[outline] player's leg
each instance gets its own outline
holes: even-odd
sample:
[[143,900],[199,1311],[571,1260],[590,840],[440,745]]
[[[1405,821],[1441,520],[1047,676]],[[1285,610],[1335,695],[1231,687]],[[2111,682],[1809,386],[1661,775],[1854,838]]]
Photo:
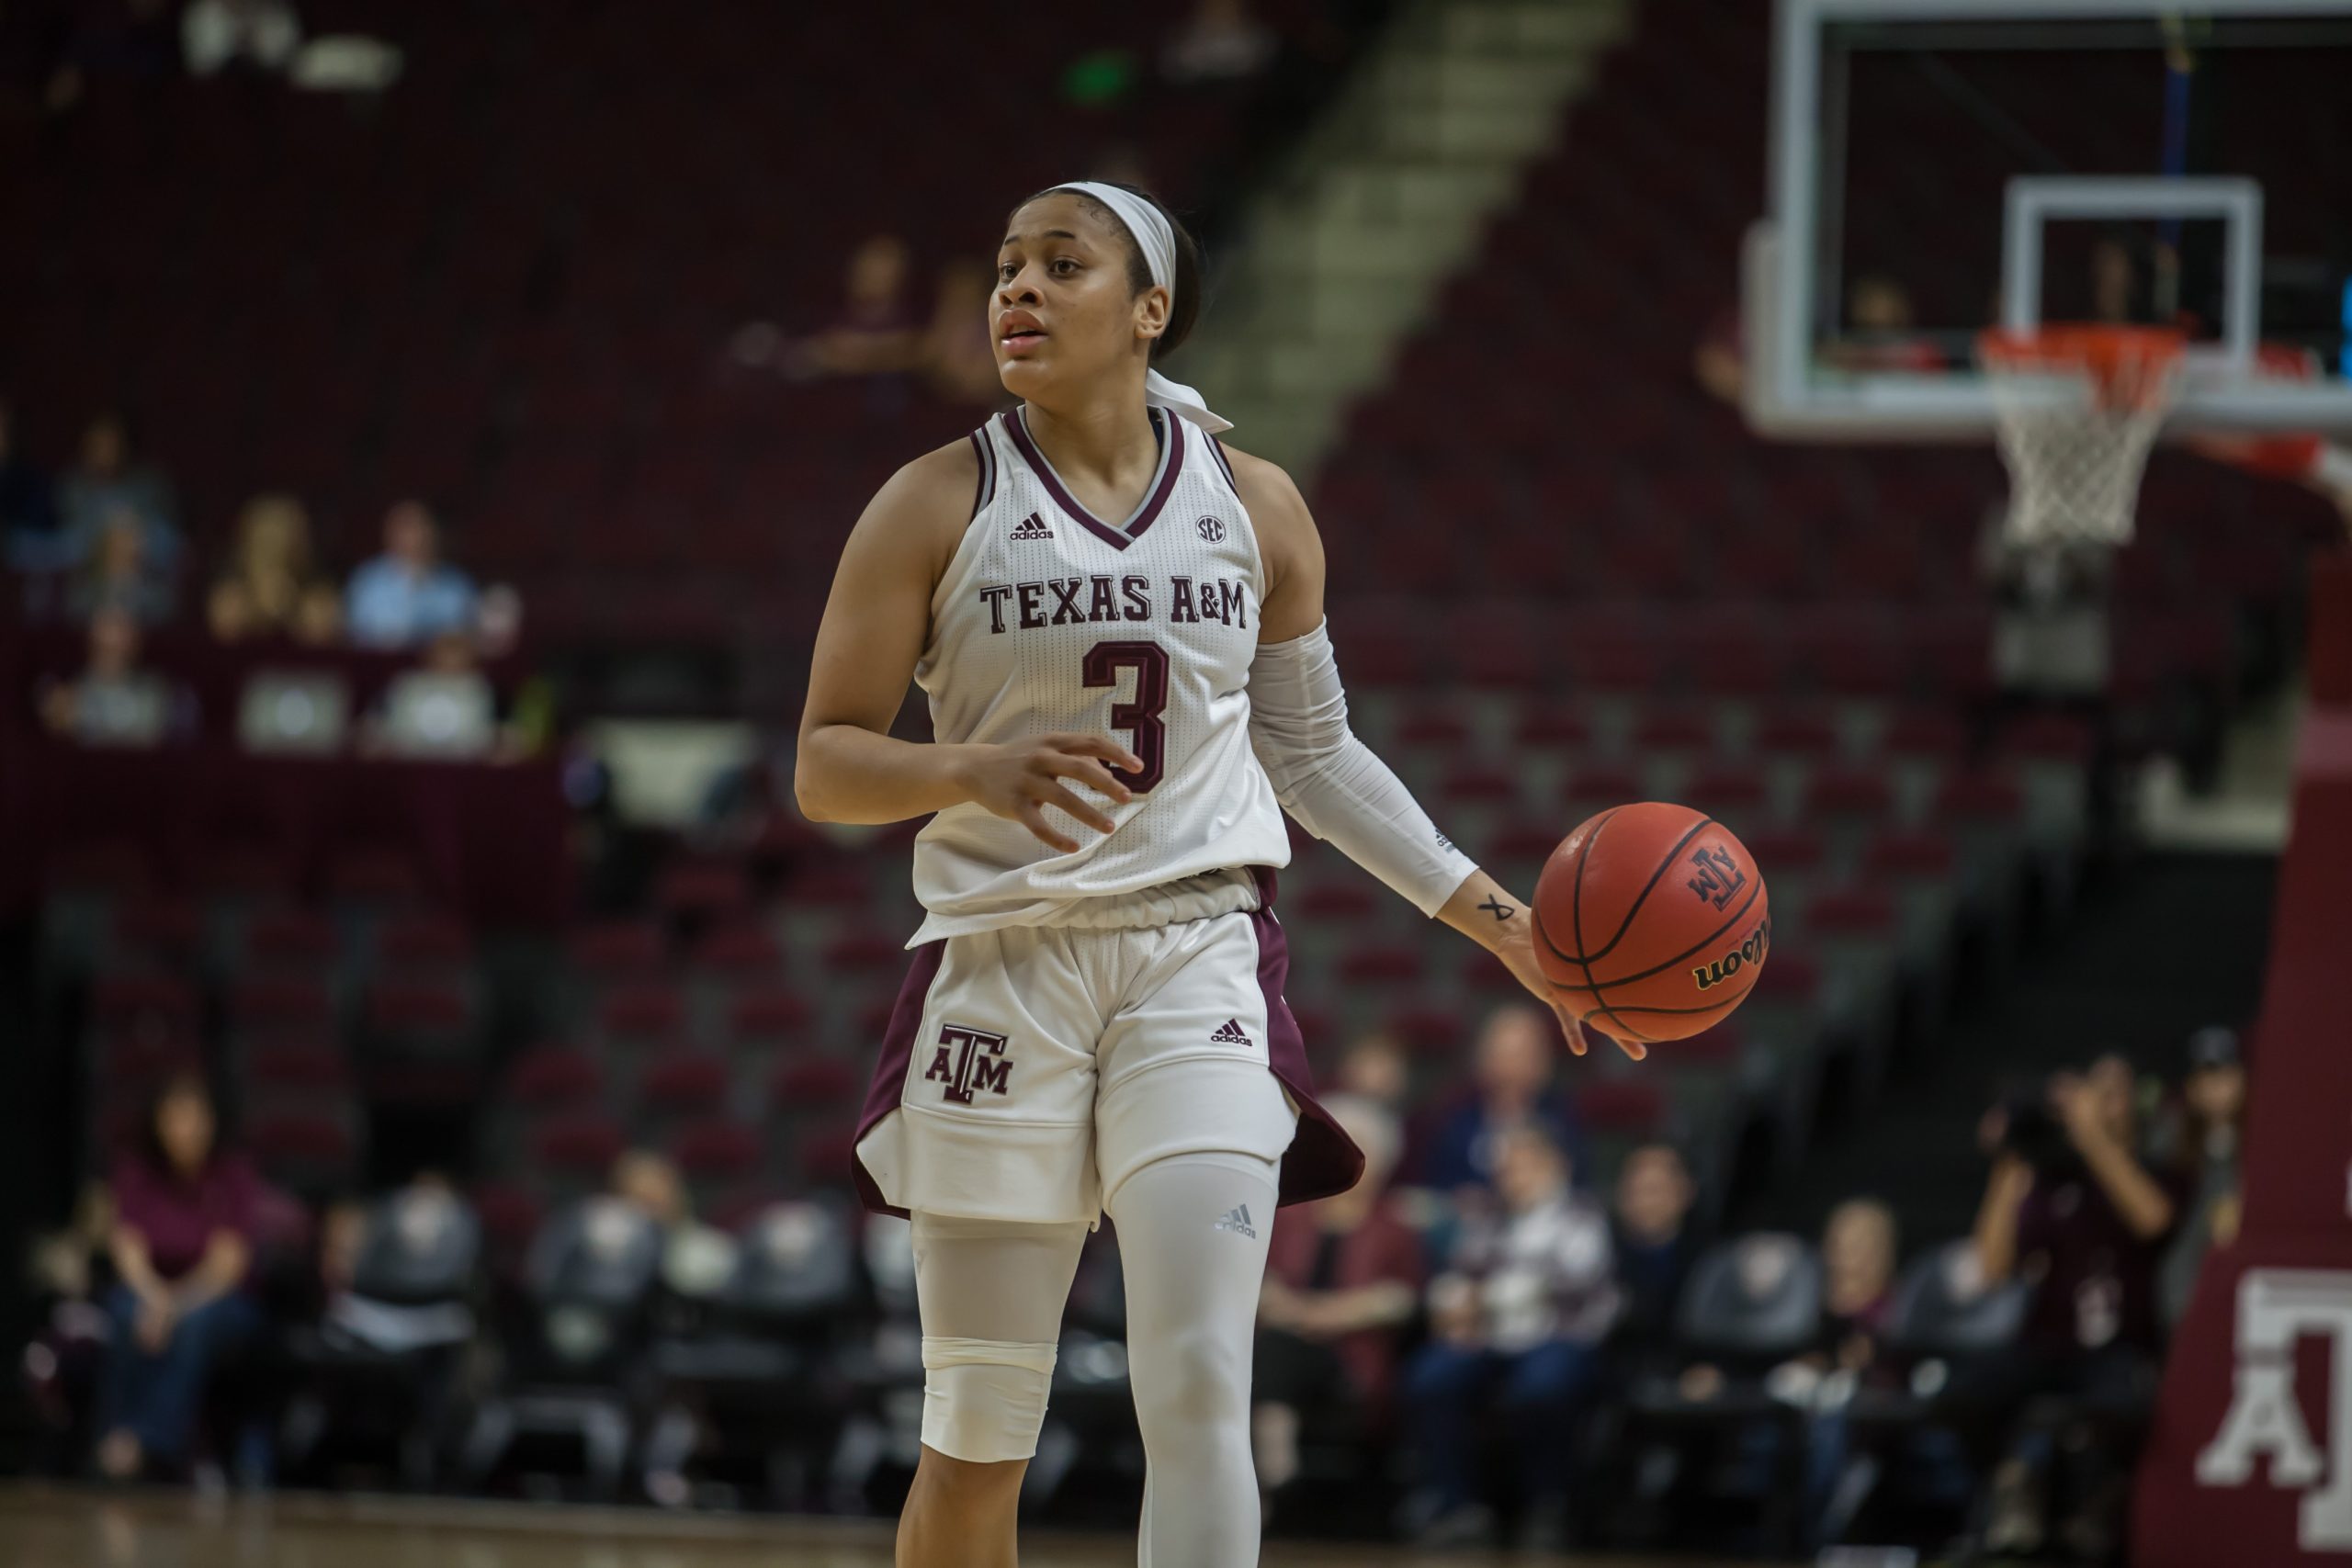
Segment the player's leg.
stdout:
[[1126,1297],[1130,1379],[1147,1458],[1147,1481],[1137,1560],[1141,1568],[1247,1568],[1259,1561],[1260,1506],[1250,1447],[1250,1375],[1256,1314],[1278,1191],[1277,1165],[1262,1156],[1208,1150],[1162,1156],[1130,1174],[1109,1197],[1109,1213],[1116,1227]]
[[1086,1222],[1026,1224],[918,1213],[913,1215],[913,1243],[925,1378],[922,1451],[913,1485],[900,1517],[896,1561],[899,1568],[1008,1568],[1014,1563],[1018,1493],[1044,1417],[1064,1307],[1089,1226]]
[[1279,1190],[1279,1162],[1293,1140],[1297,1115],[1270,1066],[1270,1011],[1278,1006],[1279,971],[1261,975],[1261,946],[1250,915],[1237,912],[1123,937],[1120,1001],[1097,1052],[1096,1151],[1106,1210],[1117,1229],[1126,1293],[1129,1371],[1147,1455],[1147,1485],[1138,1560],[1145,1568],[1243,1568],[1258,1561],[1259,1502],[1250,1442],[1250,1375],[1256,1312]]

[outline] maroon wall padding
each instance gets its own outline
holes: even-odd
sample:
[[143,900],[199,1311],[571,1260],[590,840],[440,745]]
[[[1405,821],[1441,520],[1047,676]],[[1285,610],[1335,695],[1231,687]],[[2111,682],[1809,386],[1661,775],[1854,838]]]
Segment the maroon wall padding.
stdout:
[[2299,748],[2291,838],[2281,865],[2264,1002],[2252,1049],[2242,1228],[2234,1244],[2210,1256],[2172,1351],[2135,1500],[2133,1562],[2144,1568],[2352,1563],[2352,556],[2340,553],[2313,567],[2309,705]]

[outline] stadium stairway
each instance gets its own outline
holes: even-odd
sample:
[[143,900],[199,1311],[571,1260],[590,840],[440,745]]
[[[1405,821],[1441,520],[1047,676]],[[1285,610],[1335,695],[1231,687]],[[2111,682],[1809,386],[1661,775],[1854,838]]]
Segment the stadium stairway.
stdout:
[[1814,1235],[1832,1205],[1848,1197],[1875,1194],[1894,1204],[1909,1249],[1965,1234],[1973,1224],[1986,1168],[1975,1145],[1977,1121],[2003,1090],[2116,1047],[2130,1054],[2144,1076],[2177,1077],[2187,1035],[2207,1022],[2245,1026],[2258,1001],[2278,863],[2268,854],[2166,852],[2106,863],[2095,871],[2068,919],[2029,934],[2018,971],[1941,1034],[1906,1053],[1888,1087],[1860,1117],[1834,1117],[1821,1127],[1801,1163],[1783,1179],[1736,1203],[1727,1218],[1735,1228],[1791,1228]]
[[1312,471],[1351,399],[1382,378],[1394,349],[1422,316],[1440,284],[1477,248],[1487,219],[1514,198],[1522,165],[1555,143],[1564,107],[1595,77],[1597,57],[1628,30],[1629,0],[1419,0],[1403,10],[1334,104],[1244,216],[1236,262],[1217,282],[1218,304],[1175,370],[1213,389],[1244,434],[1245,446],[1303,473]]

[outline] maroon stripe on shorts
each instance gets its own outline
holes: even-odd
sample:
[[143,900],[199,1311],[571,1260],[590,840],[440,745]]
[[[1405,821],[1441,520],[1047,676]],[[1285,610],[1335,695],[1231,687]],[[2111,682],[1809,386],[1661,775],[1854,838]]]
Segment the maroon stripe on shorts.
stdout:
[[[854,1145],[902,1102],[905,1082],[929,992],[944,962],[945,942],[943,938],[917,948],[888,1022],[879,1055],[853,1142]],[[889,1205],[852,1149],[853,1178],[866,1209],[909,1218],[906,1210]]]
[[1364,1173],[1365,1156],[1317,1099],[1302,1032],[1283,997],[1288,967],[1287,938],[1272,911],[1278,882],[1272,867],[1249,868],[1261,891],[1261,905],[1250,916],[1259,946],[1258,975],[1268,1019],[1270,1068],[1299,1105],[1300,1114],[1294,1139],[1281,1163],[1278,1203],[1287,1205],[1334,1195],[1352,1188]]

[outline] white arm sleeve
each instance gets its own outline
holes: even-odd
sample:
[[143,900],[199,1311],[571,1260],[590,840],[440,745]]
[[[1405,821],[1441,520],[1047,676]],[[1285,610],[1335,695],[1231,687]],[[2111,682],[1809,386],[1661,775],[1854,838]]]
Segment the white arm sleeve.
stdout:
[[1352,734],[1327,625],[1288,642],[1261,645],[1250,668],[1251,741],[1284,809],[1315,837],[1329,841],[1426,914],[1433,916],[1477,868],[1437,828],[1393,772]]

